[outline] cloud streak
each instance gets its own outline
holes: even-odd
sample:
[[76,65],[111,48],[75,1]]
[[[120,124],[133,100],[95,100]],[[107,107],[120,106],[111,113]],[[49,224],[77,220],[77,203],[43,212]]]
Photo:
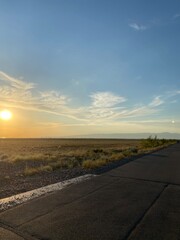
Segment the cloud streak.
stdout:
[[116,105],[126,101],[126,99],[125,98],[114,94],[110,92],[99,92],[95,93],[89,96],[92,98],[92,105],[97,108],[107,108],[112,107]]
[[20,89],[26,91],[32,89],[36,86],[34,83],[28,83],[23,81],[10,76],[5,73],[1,71],[0,72],[0,78],[1,80],[6,82],[10,84],[10,85],[16,89]]
[[111,92],[95,92],[88,96],[90,103],[86,106],[82,106],[75,108],[72,107],[72,103],[70,97],[61,93],[58,91],[50,90],[52,91],[39,91],[35,83],[28,83],[24,81],[14,78],[3,72],[0,72],[0,94],[0,108],[17,108],[26,110],[30,110],[52,114],[62,116],[73,120],[73,125],[84,124],[88,124],[92,125],[110,123],[121,122],[122,120],[135,118],[140,117],[151,116],[161,111],[160,107],[166,103],[167,99],[175,96],[180,94],[180,90],[173,91],[168,93],[166,98],[163,96],[156,96],[147,104],[135,105],[128,108],[126,103],[128,100],[124,97]]
[[138,24],[134,22],[135,23],[130,23],[129,26],[130,27],[135,30],[138,31],[145,31],[148,27],[144,25]]
[[172,16],[173,20],[180,18],[180,13],[176,13],[178,14],[174,14],[173,18]]
[[161,99],[161,96],[156,96],[158,97],[155,97],[151,103],[148,105],[151,107],[157,107],[163,104],[164,102],[165,101]]

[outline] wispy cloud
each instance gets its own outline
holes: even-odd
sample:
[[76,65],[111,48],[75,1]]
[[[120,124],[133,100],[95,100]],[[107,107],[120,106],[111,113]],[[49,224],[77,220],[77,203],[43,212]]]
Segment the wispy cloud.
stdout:
[[169,91],[165,93],[165,98],[167,99],[171,99],[169,98],[175,97],[179,95],[180,95],[180,90],[171,90],[173,91]]
[[140,117],[151,116],[161,111],[162,111],[161,106],[166,104],[166,102],[171,103],[173,99],[171,98],[180,94],[179,90],[169,92],[164,95],[155,96],[150,102],[146,104],[136,105],[135,103],[130,107],[125,103],[129,100],[125,97],[111,92],[95,92],[86,97],[90,98],[90,103],[87,105],[74,108],[72,106],[72,102],[70,97],[61,93],[61,92],[52,90],[48,91],[39,91],[35,83],[28,83],[22,80],[14,78],[3,72],[0,72],[0,94],[0,107],[2,108],[6,107],[23,109],[28,111],[30,110],[63,116],[70,119],[73,119],[72,124],[86,124],[91,125],[112,123],[119,122],[123,120],[127,120],[134,118]]
[[[86,115],[86,119],[88,119],[92,122],[97,123],[102,122],[104,123],[108,121],[122,121],[123,119],[127,119],[152,115],[160,111],[159,106],[163,104],[164,102],[160,97],[160,96],[155,97],[150,103],[145,105],[143,104],[135,106],[130,107],[126,107],[123,103],[124,103],[128,100],[126,98],[115,95],[111,93],[103,92],[99,92],[94,95],[93,96],[91,105],[87,108],[82,110],[84,116],[84,114]],[[103,99],[102,103],[99,99]],[[98,102],[97,99],[97,95],[98,96]],[[109,98],[109,102],[108,104],[108,100]],[[112,102],[110,101],[113,100]]]
[[47,106],[49,105],[51,107],[56,108],[58,106],[66,105],[70,100],[71,99],[64,95],[63,95],[56,91],[43,91],[45,92],[40,92],[40,99],[41,103]]
[[130,23],[129,26],[130,27],[135,30],[138,31],[143,31],[147,29],[148,27],[147,26],[135,23]]
[[149,105],[151,107],[156,107],[162,105],[164,102],[165,101],[161,99],[161,96],[156,96]]
[[176,13],[178,14],[174,14],[172,18],[174,20],[180,18],[180,13]]
[[101,107],[105,108],[112,107],[118,104],[126,101],[126,98],[116,95],[110,92],[96,92],[98,93],[94,93],[90,96],[92,99],[92,105],[97,108],[103,108]]
[[152,19],[147,22],[146,23],[146,24],[137,23],[136,21],[133,21],[128,24],[128,26],[136,31],[140,31],[138,32],[144,31],[151,28],[157,27],[161,27],[168,26],[175,23],[177,21],[179,21],[180,17],[180,13],[175,13],[173,16],[164,18],[158,18]]
[[10,76],[5,73],[1,71],[0,74],[0,80],[4,82],[4,84],[0,86],[0,105],[4,107],[14,107],[27,110],[32,110],[44,112],[55,113],[53,114],[63,115],[67,114],[68,117],[68,108],[66,112],[66,105],[70,100],[68,97],[56,91],[49,91],[41,92],[37,90],[36,85],[37,84],[32,83],[28,83]]
[[10,76],[5,73],[1,71],[0,72],[0,78],[1,80],[6,82],[10,84],[13,87],[17,89],[21,89],[26,91],[34,88],[35,86],[35,84],[33,83],[23,82],[25,81],[20,80]]

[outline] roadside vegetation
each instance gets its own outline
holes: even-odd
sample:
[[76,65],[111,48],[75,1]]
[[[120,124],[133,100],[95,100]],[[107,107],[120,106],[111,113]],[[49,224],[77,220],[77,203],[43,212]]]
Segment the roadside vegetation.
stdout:
[[141,142],[142,149],[143,148],[155,148],[161,146],[167,146],[173,144],[174,144],[178,141],[177,140],[167,139],[158,139],[156,135],[154,138],[151,136],[150,135],[147,139],[143,139]]
[[5,154],[0,153],[0,159],[5,161],[9,161],[13,165],[21,166],[21,170],[19,174],[22,176],[31,176],[36,174],[40,174],[46,172],[52,172],[58,169],[70,169],[78,167],[84,169],[95,169],[109,164],[115,162],[117,162],[125,158],[131,158],[135,156],[139,156],[162,148],[172,144],[176,143],[176,140],[158,139],[156,136],[154,137],[151,136],[146,139],[136,141],[132,140],[128,140],[128,145],[126,140],[121,140],[120,145],[118,141],[112,144],[108,144],[108,142],[99,146],[97,144],[85,145],[79,145],[72,147],[65,145],[63,147],[59,146],[48,146],[44,147],[40,146],[32,149],[36,149],[36,151],[28,151],[21,153],[20,151],[15,154]]

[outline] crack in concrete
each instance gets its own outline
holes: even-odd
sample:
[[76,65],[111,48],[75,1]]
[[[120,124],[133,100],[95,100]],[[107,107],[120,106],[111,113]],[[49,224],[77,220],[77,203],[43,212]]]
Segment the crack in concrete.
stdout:
[[[92,191],[85,195],[79,197],[71,201],[66,203],[61,206],[57,207],[60,208],[61,208],[68,205],[76,202],[91,195],[100,190],[108,186],[109,186],[115,182],[113,181],[111,182],[110,182],[107,184],[105,184]],[[55,210],[53,209],[52,211],[48,211],[48,212],[37,216],[28,221],[24,222],[26,223],[20,224],[17,226],[18,228],[23,226],[24,225],[42,217],[42,216],[46,216],[46,215],[51,213],[55,211],[57,211],[57,209]]]
[[153,183],[164,184],[166,185],[167,183],[167,185],[178,186],[180,187],[180,184],[176,183],[168,182],[164,182],[156,180],[150,180],[142,178],[128,177],[123,176],[119,176],[111,175],[109,174],[108,176],[116,178],[128,179],[140,181],[151,182]]
[[131,236],[136,229],[143,220],[147,214],[148,214],[151,209],[155,204],[161,196],[168,186],[168,185],[167,183],[164,187],[153,201],[151,204],[145,211],[142,215],[135,223],[133,227],[129,230],[124,239],[125,240],[131,239],[130,238]]
[[13,233],[22,238],[25,240],[39,240],[38,238],[34,238],[34,237],[26,233],[22,232],[15,228],[14,228],[11,226],[7,224],[5,224],[1,222],[0,221],[0,226],[1,228]]

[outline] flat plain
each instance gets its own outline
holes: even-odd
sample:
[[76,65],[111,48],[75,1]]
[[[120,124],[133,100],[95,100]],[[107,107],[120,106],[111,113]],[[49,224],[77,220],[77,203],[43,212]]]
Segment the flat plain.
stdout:
[[29,190],[49,184],[75,177],[92,172],[92,168],[82,167],[82,162],[86,160],[104,159],[110,157],[120,157],[121,152],[132,147],[135,148],[139,146],[140,140],[134,140],[101,139],[1,139],[0,142],[0,198],[6,197],[11,195]]
[[82,175],[90,173],[94,174],[98,174],[120,165],[123,160],[132,158],[149,152],[155,149],[150,147],[143,149],[141,140],[115,139],[1,139],[0,142],[0,198],[8,197],[12,195],[30,190],[50,184],[65,180]]

